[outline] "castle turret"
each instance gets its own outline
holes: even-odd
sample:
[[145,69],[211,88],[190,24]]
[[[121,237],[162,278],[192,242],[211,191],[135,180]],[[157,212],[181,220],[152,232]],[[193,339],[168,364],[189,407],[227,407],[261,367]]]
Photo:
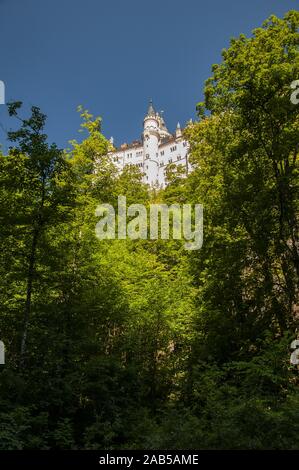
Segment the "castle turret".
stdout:
[[180,125],[180,124],[178,121],[175,134],[177,140],[178,139],[182,137],[182,133]]
[[147,114],[144,119],[143,143],[144,167],[145,173],[147,174],[147,178],[146,182],[150,184],[155,184],[158,180],[158,171],[159,167],[158,158],[159,132],[159,122],[158,117],[153,106],[152,99],[150,101],[148,109]]
[[168,137],[171,138],[172,136],[169,132],[166,126],[163,115],[165,113],[162,111],[160,111],[160,114],[157,114],[159,125],[159,131],[160,139],[164,139]]

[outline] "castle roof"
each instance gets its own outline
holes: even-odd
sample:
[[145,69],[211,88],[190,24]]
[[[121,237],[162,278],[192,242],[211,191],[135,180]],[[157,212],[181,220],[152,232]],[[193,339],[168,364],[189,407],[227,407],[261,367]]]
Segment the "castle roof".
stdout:
[[149,102],[148,110],[147,112],[147,116],[156,116],[156,112],[153,106],[153,103],[152,98]]

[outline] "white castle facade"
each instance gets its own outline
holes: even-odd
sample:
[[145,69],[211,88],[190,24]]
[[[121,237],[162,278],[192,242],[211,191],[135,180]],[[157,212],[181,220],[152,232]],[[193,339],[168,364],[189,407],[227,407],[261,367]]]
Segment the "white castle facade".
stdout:
[[[161,113],[156,112],[151,101],[150,102],[147,113],[144,119],[144,127],[140,141],[135,141],[130,144],[123,144],[117,149],[110,152],[109,153],[115,165],[121,170],[127,165],[137,165],[143,174],[143,181],[152,186],[157,186],[164,187],[166,184],[166,168],[168,164],[182,165],[186,175],[191,168],[188,159],[188,154],[189,144],[183,137],[179,122],[174,134],[169,133]],[[112,137],[110,142],[113,143]]]

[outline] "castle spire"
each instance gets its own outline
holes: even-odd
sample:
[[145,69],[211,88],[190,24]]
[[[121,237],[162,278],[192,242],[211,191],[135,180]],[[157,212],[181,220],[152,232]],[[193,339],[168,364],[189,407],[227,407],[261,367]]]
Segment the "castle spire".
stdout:
[[156,114],[155,110],[153,106],[153,102],[152,99],[150,99],[149,104],[148,110],[147,113],[148,116],[155,116]]
[[178,121],[175,134],[176,136],[176,138],[180,138],[182,135],[181,126],[180,128],[180,124]]
[[164,111],[162,110],[160,111],[161,121],[161,128],[165,130],[167,130],[164,118]]

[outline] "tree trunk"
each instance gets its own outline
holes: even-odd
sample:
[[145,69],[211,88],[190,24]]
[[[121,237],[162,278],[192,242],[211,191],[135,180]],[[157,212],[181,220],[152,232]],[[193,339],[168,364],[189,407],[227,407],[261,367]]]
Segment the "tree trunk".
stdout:
[[41,196],[41,200],[40,205],[39,212],[37,216],[37,223],[33,231],[33,236],[31,246],[29,261],[27,280],[26,298],[23,323],[23,328],[21,340],[20,357],[20,367],[23,367],[25,364],[25,359],[27,342],[28,330],[31,314],[31,305],[33,280],[34,276],[36,259],[36,252],[38,240],[42,228],[43,222],[43,213],[45,198],[45,176],[43,175],[42,179]]
[[26,347],[28,330],[31,311],[31,305],[32,289],[34,273],[35,268],[36,252],[37,245],[39,233],[39,228],[34,230],[29,261],[27,281],[26,298],[23,325],[23,329],[21,341],[20,360],[20,367],[24,366],[25,361]]

